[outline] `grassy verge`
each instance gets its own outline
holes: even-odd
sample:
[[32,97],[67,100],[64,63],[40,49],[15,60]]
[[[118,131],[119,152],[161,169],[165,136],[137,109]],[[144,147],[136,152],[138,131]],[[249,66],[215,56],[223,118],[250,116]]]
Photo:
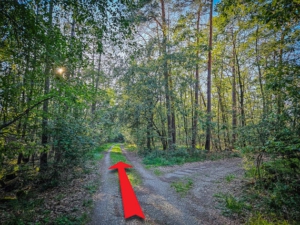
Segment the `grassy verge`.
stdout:
[[245,199],[241,198],[241,199],[235,197],[231,194],[226,193],[218,193],[214,195],[218,200],[218,201],[220,204],[220,209],[222,210],[222,214],[226,216],[234,217],[238,217],[243,216],[251,209],[251,206],[250,205],[246,203]]
[[132,152],[133,151],[137,151],[138,149],[136,145],[135,144],[125,143],[124,146],[126,150]]
[[256,195],[252,192],[248,192],[241,195],[241,196],[237,197],[232,194],[228,193],[218,193],[213,196],[217,198],[219,203],[219,207],[222,211],[222,215],[229,217],[238,218],[241,220],[243,220],[246,225],[291,225],[298,224],[296,221],[292,220],[289,221],[273,211],[271,207],[266,205],[266,199],[261,195]]
[[157,166],[161,166],[180,165],[189,162],[193,162],[209,160],[217,160],[227,158],[235,157],[239,157],[239,154],[236,152],[225,151],[223,152],[208,152],[204,150],[199,150],[192,152],[194,153],[190,153],[184,148],[178,148],[178,149],[174,151],[170,151],[154,150],[156,151],[148,152],[141,155],[145,158],[143,158],[143,163],[146,165],[153,167]]
[[[130,164],[127,160],[125,156],[122,154],[122,150],[121,149],[120,144],[116,144],[118,145],[114,145],[111,151],[110,156],[112,165],[116,164],[118,162],[122,161],[122,162]],[[141,179],[138,174],[136,170],[134,168],[130,168],[132,169],[126,170],[127,174],[130,181],[133,186],[137,186],[141,184]]]
[[97,147],[91,151],[87,154],[87,158],[90,159],[98,161],[102,159],[103,157],[103,153],[104,151],[108,151],[111,146],[115,144],[112,143],[107,143],[103,144]]

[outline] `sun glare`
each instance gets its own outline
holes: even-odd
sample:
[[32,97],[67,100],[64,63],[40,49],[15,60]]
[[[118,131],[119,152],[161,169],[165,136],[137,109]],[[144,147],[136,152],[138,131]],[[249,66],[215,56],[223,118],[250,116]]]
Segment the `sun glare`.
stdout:
[[62,74],[64,71],[64,69],[62,68],[57,68],[57,72],[60,74]]

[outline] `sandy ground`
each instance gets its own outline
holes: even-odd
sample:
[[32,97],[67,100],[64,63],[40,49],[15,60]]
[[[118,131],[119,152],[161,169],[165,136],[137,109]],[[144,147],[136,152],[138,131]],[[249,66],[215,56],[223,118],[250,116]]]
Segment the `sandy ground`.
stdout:
[[[233,193],[238,191],[241,184],[241,178],[243,174],[243,170],[241,166],[241,159],[237,158],[225,159],[225,160],[188,163],[180,166],[160,167],[149,169],[145,169],[141,163],[141,159],[134,153],[128,152],[122,148],[123,152],[131,164],[141,177],[142,184],[134,188],[137,197],[145,215],[145,221],[135,217],[125,220],[123,214],[122,200],[120,194],[118,178],[114,172],[109,171],[107,167],[111,166],[109,151],[105,156],[101,164],[100,170],[102,174],[100,191],[94,196],[95,205],[92,220],[89,224],[94,225],[150,224],[167,224],[178,225],[185,224],[189,225],[198,224],[216,225],[233,224],[240,224],[240,221],[227,218],[223,216],[218,208],[218,203],[216,199],[213,195],[220,193]],[[180,181],[188,179],[193,180],[193,188],[184,196],[179,195],[170,184],[173,182]],[[233,180],[229,182],[224,178],[229,175],[234,176]],[[155,175],[154,170],[156,174],[160,174],[159,176]]]

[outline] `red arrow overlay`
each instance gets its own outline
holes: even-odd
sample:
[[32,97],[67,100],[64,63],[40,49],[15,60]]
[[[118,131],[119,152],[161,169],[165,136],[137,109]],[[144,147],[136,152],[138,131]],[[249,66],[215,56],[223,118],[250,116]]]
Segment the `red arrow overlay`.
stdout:
[[110,169],[118,169],[118,171],[120,182],[120,186],[123,204],[124,214],[125,219],[129,218],[133,216],[138,216],[143,219],[145,219],[145,217],[140,206],[137,198],[132,187],[125,170],[125,168],[132,168],[132,166],[123,162],[119,162],[109,168]]

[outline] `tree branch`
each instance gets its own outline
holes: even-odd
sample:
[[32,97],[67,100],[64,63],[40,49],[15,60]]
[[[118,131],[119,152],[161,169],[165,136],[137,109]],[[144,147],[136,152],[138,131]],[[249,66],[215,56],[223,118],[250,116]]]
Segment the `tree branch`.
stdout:
[[0,131],[5,128],[9,126],[14,123],[20,119],[25,115],[27,114],[33,109],[45,101],[46,101],[54,97],[55,96],[51,96],[36,103],[30,107],[26,109],[26,110],[16,116],[15,118],[8,122],[1,125],[0,126]]

